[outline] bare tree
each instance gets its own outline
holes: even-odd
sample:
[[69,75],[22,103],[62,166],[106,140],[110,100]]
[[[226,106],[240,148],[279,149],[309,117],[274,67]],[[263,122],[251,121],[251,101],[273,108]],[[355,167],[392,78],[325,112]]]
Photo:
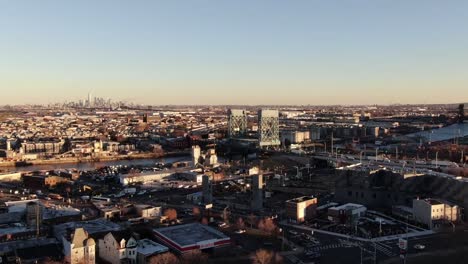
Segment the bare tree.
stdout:
[[237,220],[236,225],[238,229],[245,229],[245,225],[244,221],[242,217],[239,217]]
[[257,225],[257,228],[263,231],[265,228],[265,221],[264,219],[260,219]]
[[251,255],[252,263],[255,264],[279,264],[283,263],[283,258],[277,253],[263,249],[259,249]]
[[199,208],[199,207],[194,206],[192,210],[192,212],[195,218],[199,218],[201,216],[201,212]]
[[250,227],[253,228],[253,225],[256,221],[256,217],[255,215],[251,213],[248,217],[248,221],[250,222]]
[[228,207],[226,207],[225,209],[224,207],[223,214],[223,221],[228,224],[229,222],[229,216],[230,214],[228,210]]
[[164,216],[166,216],[169,221],[172,221],[177,219],[177,211],[175,209],[171,208],[164,210]]
[[50,259],[52,258],[47,257],[49,258],[46,258],[46,259],[39,262],[41,264],[60,264],[65,263],[61,261],[57,261]]
[[208,259],[208,255],[204,253],[199,250],[194,250],[184,254],[182,258],[182,264],[203,264],[207,263]]
[[259,221],[258,226],[259,229],[271,235],[275,233],[276,230],[277,232],[277,227],[272,218],[264,218]]
[[150,257],[147,263],[150,264],[179,264],[180,262],[180,260],[173,254],[169,252],[161,254],[160,254]]

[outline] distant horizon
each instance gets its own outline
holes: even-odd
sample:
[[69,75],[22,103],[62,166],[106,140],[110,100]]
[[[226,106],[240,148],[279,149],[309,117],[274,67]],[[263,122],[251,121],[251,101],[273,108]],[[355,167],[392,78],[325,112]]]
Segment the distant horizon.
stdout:
[[[117,100],[112,100],[111,98],[112,103],[125,103],[122,105],[136,105],[144,107],[150,106],[153,107],[181,107],[212,106],[240,107],[244,106],[249,107],[293,107],[297,106],[300,107],[308,107],[321,106],[325,107],[346,106],[368,106],[415,106],[422,105],[420,106],[454,105],[458,105],[463,104],[468,106],[468,101],[464,102],[433,103],[406,103],[384,104],[354,104],[350,103],[340,104],[142,104],[134,102],[124,102]],[[41,103],[8,104],[0,104],[0,107],[3,108],[7,106],[13,107],[14,106],[48,106],[52,105],[72,103],[77,103],[74,101],[63,101],[63,102]],[[98,107],[89,107],[92,108],[100,108]]]
[[[299,103],[295,104],[279,103],[259,103],[255,104],[249,103],[231,103],[227,104],[219,103],[181,103],[177,104],[171,103],[159,103],[161,104],[142,103],[137,101],[121,99],[117,98],[107,98],[98,96],[98,98],[102,98],[108,100],[110,99],[112,103],[118,103],[138,105],[145,106],[375,106],[411,105],[441,105],[464,104],[468,104],[468,99],[459,101],[439,102],[430,102],[432,103],[421,102],[391,103],[367,103],[369,104],[361,103],[355,103],[351,102],[339,103],[328,104],[324,103],[319,104],[315,103]],[[78,103],[80,100],[84,101],[87,99],[84,97],[76,100],[68,99],[59,101],[41,102],[28,102],[12,104],[2,102],[0,98],[0,106],[31,105],[42,105],[42,106],[58,104],[74,103]]]

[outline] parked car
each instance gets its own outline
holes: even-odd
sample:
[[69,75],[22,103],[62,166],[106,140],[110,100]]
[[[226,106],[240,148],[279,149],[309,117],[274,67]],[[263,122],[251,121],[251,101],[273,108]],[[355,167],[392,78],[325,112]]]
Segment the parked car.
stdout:
[[416,244],[414,247],[415,249],[420,250],[424,250],[425,249],[425,245],[420,244]]
[[238,234],[242,234],[246,232],[246,230],[244,229],[238,229],[240,230],[236,230],[235,233]]

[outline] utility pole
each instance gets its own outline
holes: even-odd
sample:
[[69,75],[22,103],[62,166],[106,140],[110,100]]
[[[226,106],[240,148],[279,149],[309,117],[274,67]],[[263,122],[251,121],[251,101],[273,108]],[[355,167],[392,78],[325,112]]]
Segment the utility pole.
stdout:
[[383,234],[382,233],[382,221],[383,220],[379,219],[379,235]]
[[336,147],[335,152],[336,158],[336,162],[338,166],[338,147]]
[[36,221],[36,238],[39,238],[40,234],[40,224],[39,222],[40,218],[39,211],[40,213],[39,207],[39,203],[36,203],[35,207]]

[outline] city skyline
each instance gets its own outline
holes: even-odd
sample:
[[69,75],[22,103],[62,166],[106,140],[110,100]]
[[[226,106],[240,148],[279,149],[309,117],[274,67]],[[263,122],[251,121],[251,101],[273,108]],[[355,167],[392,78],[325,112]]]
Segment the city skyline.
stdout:
[[277,1],[237,2],[219,1],[214,4],[208,1],[193,3],[143,1],[138,5],[122,1],[82,1],[78,3],[61,3],[57,1],[16,1],[3,4],[0,14],[0,28],[3,33],[0,37],[0,85],[2,93],[0,104],[43,104],[83,99],[86,93],[91,90],[99,97],[150,105],[265,105],[408,104],[457,103],[468,101],[467,53],[468,35],[468,19],[463,12],[468,6],[465,1],[416,1],[368,2],[343,4],[336,1],[298,1],[293,4]]

